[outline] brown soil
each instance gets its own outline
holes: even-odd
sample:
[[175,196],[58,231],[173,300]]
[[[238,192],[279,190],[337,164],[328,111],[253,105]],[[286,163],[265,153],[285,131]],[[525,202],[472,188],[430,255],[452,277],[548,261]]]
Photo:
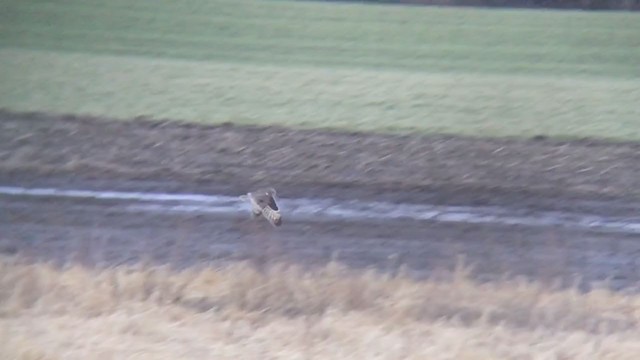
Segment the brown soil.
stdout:
[[[640,144],[587,141],[480,139],[438,136],[351,134],[277,128],[184,125],[171,122],[139,120],[131,122],[104,121],[97,119],[0,112],[0,185],[92,187],[109,189],[134,188],[146,191],[173,190],[241,194],[257,185],[274,185],[283,197],[312,196],[458,204],[499,204],[582,211],[610,215],[615,212],[637,216],[640,184]],[[632,286],[640,281],[640,243],[637,235],[599,233],[595,231],[488,224],[451,224],[398,220],[378,222],[288,222],[267,236],[238,219],[233,220],[213,214],[136,214],[121,212],[114,205],[53,199],[28,199],[0,196],[0,253],[64,261],[82,258],[91,263],[117,264],[145,259],[185,266],[231,260],[284,258],[306,264],[321,264],[337,253],[343,261],[357,267],[396,268],[399,263],[420,274],[432,274],[439,269],[451,269],[462,254],[477,267],[473,275],[480,279],[494,279],[507,273],[541,279],[559,278],[570,284],[577,274],[587,283],[610,279],[617,288]]]
[[105,121],[98,119],[40,114],[17,114],[0,111],[0,180],[24,183],[48,176],[61,176],[65,181],[85,179],[151,180],[170,185],[236,194],[258,185],[274,185],[284,197],[311,196],[377,199],[391,201],[440,203],[541,205],[546,207],[583,206],[575,200],[640,199],[640,143],[610,143],[591,140],[563,141],[544,139],[483,139],[442,136],[364,134],[231,125],[209,126],[139,119],[131,122]]
[[596,281],[609,280],[611,286],[617,289],[638,286],[640,279],[640,243],[637,235],[593,232],[553,227],[501,226],[490,224],[453,224],[398,220],[380,222],[326,221],[289,221],[277,229],[265,222],[257,223],[246,216],[232,217],[215,214],[194,214],[134,213],[123,211],[116,205],[90,204],[73,201],[38,200],[0,197],[0,207],[3,211],[0,221],[0,255],[23,254],[32,259],[53,261],[59,264],[78,261],[91,265],[106,265],[131,264],[148,261],[181,267],[198,266],[242,260],[247,260],[259,265],[273,261],[282,261],[314,266],[324,264],[334,258],[355,268],[372,267],[382,271],[396,271],[399,265],[405,265],[411,275],[420,277],[454,269],[462,255],[466,263],[475,266],[471,276],[481,281],[498,279],[506,275],[514,275],[543,281],[560,280],[565,285],[579,284],[586,287]]

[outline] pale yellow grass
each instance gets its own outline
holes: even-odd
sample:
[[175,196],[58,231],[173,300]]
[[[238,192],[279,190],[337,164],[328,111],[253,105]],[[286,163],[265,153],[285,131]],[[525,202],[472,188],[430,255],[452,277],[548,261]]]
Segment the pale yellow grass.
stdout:
[[625,295],[601,289],[583,293],[514,280],[480,284],[469,279],[468,270],[460,266],[447,281],[415,281],[401,275],[395,277],[347,269],[336,263],[314,271],[278,263],[260,271],[244,263],[218,268],[191,269],[178,271],[165,267],[123,267],[99,270],[77,266],[61,269],[44,263],[26,264],[14,258],[0,259],[0,359],[11,359],[636,359],[640,351],[640,295]]

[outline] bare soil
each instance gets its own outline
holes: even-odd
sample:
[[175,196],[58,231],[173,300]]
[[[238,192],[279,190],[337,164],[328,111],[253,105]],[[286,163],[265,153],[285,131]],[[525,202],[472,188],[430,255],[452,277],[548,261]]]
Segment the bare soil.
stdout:
[[[640,145],[635,143],[610,143],[593,140],[564,141],[548,139],[482,139],[441,136],[361,134],[229,125],[207,126],[141,119],[128,122],[76,117],[0,112],[0,184],[6,185],[205,192],[239,195],[261,184],[274,186],[282,197],[326,197],[404,202],[479,205],[488,204],[576,211],[598,214],[626,214],[637,216],[640,200]],[[79,256],[94,264],[116,264],[147,260],[184,266],[242,259],[284,258],[305,264],[323,264],[334,256],[353,266],[395,270],[400,263],[419,274],[433,274],[439,269],[452,269],[463,255],[476,266],[474,277],[492,280],[509,273],[539,279],[559,278],[570,284],[578,275],[586,284],[609,279],[616,288],[635,286],[640,280],[640,242],[637,235],[609,234],[580,230],[487,224],[448,224],[398,220],[379,222],[313,222],[287,223],[275,232],[251,229],[242,219],[228,219],[213,215],[125,214],[108,205],[49,199],[32,200],[0,197],[0,252],[68,262]]]
[[72,116],[55,116],[34,113],[17,114],[0,111],[0,180],[25,183],[45,177],[61,176],[65,181],[87,179],[127,180],[164,182],[164,186],[209,189],[228,194],[244,193],[249,188],[266,184],[276,187],[281,195],[287,197],[309,196],[372,199],[400,202],[422,202],[475,205],[486,204],[510,204],[551,207],[586,206],[586,201],[640,199],[640,143],[612,143],[595,140],[509,139],[487,139],[441,136],[364,134],[232,125],[207,126],[140,119],[128,122]]

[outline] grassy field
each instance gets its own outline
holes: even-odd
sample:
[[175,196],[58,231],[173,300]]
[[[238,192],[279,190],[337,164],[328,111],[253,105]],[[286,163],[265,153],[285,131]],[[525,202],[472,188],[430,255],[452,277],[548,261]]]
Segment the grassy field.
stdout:
[[410,7],[280,1],[163,0],[155,1],[16,1],[0,0],[0,106],[11,110],[102,115],[124,119],[142,115],[208,123],[231,122],[381,131],[410,131],[499,136],[528,136],[542,134],[564,137],[588,136],[640,140],[640,15],[629,13],[602,13]]
[[3,359],[234,359],[241,358],[270,359],[479,359],[635,359],[640,351],[640,297],[617,294],[600,289],[585,293],[512,280],[479,285],[468,279],[469,270],[460,265],[446,280],[417,282],[402,276],[391,277],[369,272],[355,272],[333,263],[310,273],[286,264],[273,264],[263,272],[241,262],[222,268],[176,270],[140,266],[98,270],[72,266],[61,269],[43,263],[25,264],[14,258],[2,258],[0,262],[0,334],[3,340],[0,355]]

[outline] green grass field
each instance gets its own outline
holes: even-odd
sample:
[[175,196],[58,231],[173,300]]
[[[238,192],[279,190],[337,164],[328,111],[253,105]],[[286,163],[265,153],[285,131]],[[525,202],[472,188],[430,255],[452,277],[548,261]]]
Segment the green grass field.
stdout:
[[417,131],[489,136],[528,136],[540,134],[563,137],[599,137],[640,140],[640,14],[412,7],[280,1],[161,0],[153,1],[18,1],[0,0],[0,106],[11,110],[102,115],[125,119],[141,115],[209,123],[232,121],[237,123],[280,124],[298,127],[325,127],[374,131]]

